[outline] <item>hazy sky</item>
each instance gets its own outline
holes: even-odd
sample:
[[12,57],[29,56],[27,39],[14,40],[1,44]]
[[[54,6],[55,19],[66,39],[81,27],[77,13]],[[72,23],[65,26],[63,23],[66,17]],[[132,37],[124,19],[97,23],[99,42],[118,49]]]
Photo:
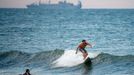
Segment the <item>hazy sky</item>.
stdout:
[[[134,0],[81,0],[82,2],[82,8],[134,8]],[[0,0],[0,8],[22,8],[26,7],[26,5],[36,1],[39,1],[37,0]],[[68,2],[72,2],[76,3],[78,1],[76,0],[67,0]],[[54,3],[56,3],[60,0],[50,0]],[[46,0],[41,0],[44,2],[46,2]]]

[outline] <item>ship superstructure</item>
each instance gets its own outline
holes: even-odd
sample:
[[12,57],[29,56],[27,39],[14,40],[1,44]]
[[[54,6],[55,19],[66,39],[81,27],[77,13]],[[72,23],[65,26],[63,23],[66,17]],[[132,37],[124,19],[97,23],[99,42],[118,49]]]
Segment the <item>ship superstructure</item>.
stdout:
[[80,9],[81,7],[81,2],[79,0],[77,5],[72,4],[74,3],[69,3],[65,0],[63,1],[59,1],[58,4],[53,4],[52,5],[51,0],[48,1],[48,3],[42,3],[41,0],[37,3],[35,3],[28,5],[27,4],[27,8],[32,8],[45,9]]

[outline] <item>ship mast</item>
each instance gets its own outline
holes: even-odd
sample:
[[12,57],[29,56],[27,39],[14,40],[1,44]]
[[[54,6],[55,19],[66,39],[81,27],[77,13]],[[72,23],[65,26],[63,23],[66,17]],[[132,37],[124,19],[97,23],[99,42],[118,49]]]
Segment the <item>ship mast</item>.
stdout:
[[48,3],[51,4],[51,0],[49,0]]
[[66,0],[64,0],[64,3],[66,3]]
[[41,0],[39,0],[39,5],[41,5]]
[[78,6],[81,8],[82,5],[80,0],[78,2]]

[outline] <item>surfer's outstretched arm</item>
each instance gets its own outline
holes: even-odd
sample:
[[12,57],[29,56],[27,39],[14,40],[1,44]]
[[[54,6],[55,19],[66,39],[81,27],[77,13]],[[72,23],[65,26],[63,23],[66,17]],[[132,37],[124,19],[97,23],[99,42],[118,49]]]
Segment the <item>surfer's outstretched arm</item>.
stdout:
[[92,46],[89,42],[88,44],[92,49]]

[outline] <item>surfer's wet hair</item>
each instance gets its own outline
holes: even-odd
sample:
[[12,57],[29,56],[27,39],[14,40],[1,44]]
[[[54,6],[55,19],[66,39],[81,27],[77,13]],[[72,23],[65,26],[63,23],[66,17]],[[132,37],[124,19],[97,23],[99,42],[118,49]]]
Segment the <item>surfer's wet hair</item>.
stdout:
[[82,42],[85,42],[87,40],[82,40]]

